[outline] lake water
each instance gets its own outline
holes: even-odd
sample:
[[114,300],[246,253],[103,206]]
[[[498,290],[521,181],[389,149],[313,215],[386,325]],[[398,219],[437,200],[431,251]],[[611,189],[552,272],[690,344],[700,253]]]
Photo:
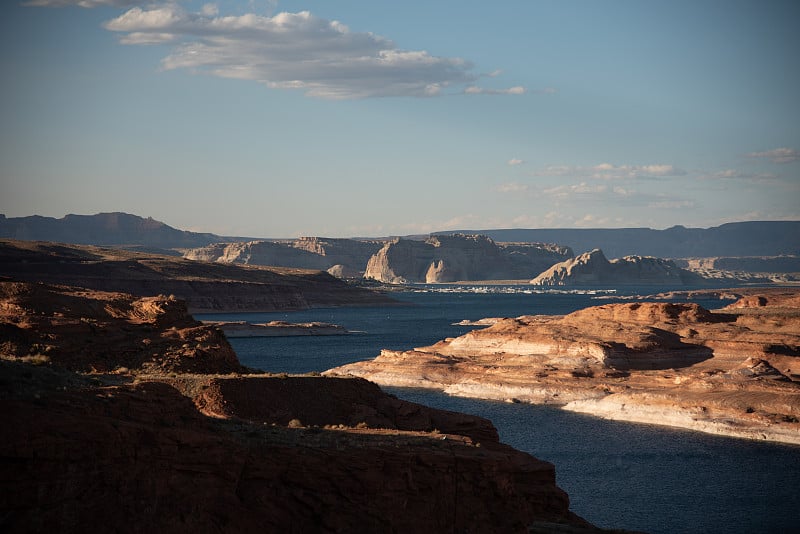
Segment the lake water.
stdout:
[[[732,439],[677,429],[604,420],[551,407],[502,403],[452,397],[427,390],[384,388],[399,397],[440,408],[488,417],[497,427],[502,441],[556,465],[557,484],[570,494],[571,510],[601,527],[633,529],[654,533],[800,533],[800,447]],[[521,288],[493,287],[482,293],[452,291],[403,293],[393,295],[408,305],[399,307],[344,308],[257,314],[212,314],[197,316],[204,320],[290,321],[295,322],[318,321],[337,323],[358,334],[342,336],[231,339],[232,344],[243,364],[271,372],[301,373],[324,370],[346,363],[375,357],[382,348],[405,349],[428,345],[444,338],[460,335],[471,329],[451,323],[488,317],[513,317],[526,314],[563,314],[591,305],[612,302],[634,292],[566,293],[560,292],[520,293]],[[711,309],[725,304],[717,300],[694,301]]]

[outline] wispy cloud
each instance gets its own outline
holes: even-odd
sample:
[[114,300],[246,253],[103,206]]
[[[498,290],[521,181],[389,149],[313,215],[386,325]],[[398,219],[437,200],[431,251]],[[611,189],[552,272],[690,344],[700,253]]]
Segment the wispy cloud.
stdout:
[[517,86],[505,89],[491,89],[474,86],[466,87],[463,92],[470,95],[521,95],[527,92],[526,88],[521,86]]
[[666,164],[636,165],[615,165],[608,163],[602,163],[592,166],[549,166],[534,172],[534,176],[586,178],[609,180],[668,177],[685,176],[687,172],[672,165]]
[[746,154],[746,157],[767,159],[774,163],[785,164],[800,161],[800,151],[793,149],[784,147],[760,152],[754,152]]
[[605,193],[608,191],[608,186],[604,184],[591,185],[584,182],[580,182],[582,183],[570,185],[562,185],[541,190],[544,195],[560,198],[565,198],[577,195],[593,195]]
[[710,173],[698,175],[697,178],[703,180],[730,180],[737,179],[755,181],[768,181],[776,179],[780,177],[771,173],[755,173],[747,172],[735,169],[725,169]]
[[524,160],[516,158],[512,158],[507,162],[509,166],[516,166],[520,165],[524,163]]
[[526,184],[522,184],[514,182],[507,183],[501,184],[496,187],[496,191],[503,193],[523,193],[529,191],[529,186]]
[[259,82],[271,88],[303,90],[308,96],[330,99],[348,99],[401,96],[425,97],[460,93],[494,95],[526,93],[525,87],[518,86],[507,89],[484,89],[474,85],[482,76],[473,72],[473,65],[465,59],[454,57],[438,57],[421,50],[404,50],[388,39],[368,32],[353,32],[342,23],[317,17],[306,11],[295,13],[279,13],[271,17],[252,14],[237,16],[219,16],[214,5],[206,6],[200,13],[193,13],[174,3],[144,9],[136,7],[106,23],[105,29],[122,33],[121,43],[135,45],[168,44],[174,47],[161,65],[164,70],[186,69],[191,72]]
[[647,203],[647,207],[653,209],[667,209],[671,210],[684,209],[690,209],[695,207],[695,201],[689,200],[664,199]]

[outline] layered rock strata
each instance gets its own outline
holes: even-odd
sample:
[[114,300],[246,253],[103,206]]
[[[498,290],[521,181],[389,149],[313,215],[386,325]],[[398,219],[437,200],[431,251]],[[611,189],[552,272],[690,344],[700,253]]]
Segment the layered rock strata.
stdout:
[[483,280],[510,280],[527,279],[556,263],[572,256],[572,251],[566,247],[560,247],[556,245],[515,243],[499,244],[482,235],[435,235],[423,241],[397,239],[387,244],[369,259],[364,277],[388,283],[435,283]]
[[323,272],[275,267],[273,268],[192,261],[178,258],[97,247],[54,243],[0,240],[0,277],[24,281],[35,281],[76,286],[105,291],[119,291],[141,296],[171,294],[185,301],[192,312],[218,312],[294,310],[320,307],[392,304],[393,300],[374,291],[351,286]]
[[705,284],[706,280],[700,275],[678,267],[672,261],[658,258],[637,256],[627,256],[623,258],[608,260],[600,249],[596,249],[554,265],[531,280],[530,284],[542,286],[569,286],[626,285],[665,285],[676,286]]
[[5,431],[0,450],[0,528],[4,532],[59,531],[170,532],[528,532],[530,527],[581,532],[599,531],[569,511],[568,496],[556,486],[553,466],[500,443],[492,423],[477,417],[437,410],[396,399],[365,380],[256,374],[240,366],[219,330],[194,322],[180,302],[169,298],[138,299],[129,295],[60,287],[6,282],[0,284],[0,328],[3,332],[0,365],[0,424]]
[[428,346],[408,351],[384,351],[374,360],[354,363],[326,372],[330,375],[354,375],[388,386],[437,388],[451,395],[561,405],[568,409],[616,419],[676,426],[726,435],[800,444],[800,312],[795,295],[766,301],[753,297],[721,312],[710,312],[695,304],[651,303],[612,304],[589,308],[564,316],[526,316],[498,321],[494,325]]

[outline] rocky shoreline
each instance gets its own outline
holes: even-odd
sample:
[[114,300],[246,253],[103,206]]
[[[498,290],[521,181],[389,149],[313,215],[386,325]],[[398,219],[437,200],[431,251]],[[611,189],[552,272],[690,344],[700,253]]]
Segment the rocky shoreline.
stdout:
[[332,369],[326,375],[355,375],[386,386],[434,388],[451,395],[486,399],[558,405],[571,410],[619,420],[673,426],[728,436],[800,444],[800,289],[784,288],[744,297],[724,310],[710,312],[695,304],[641,302],[596,306],[564,316],[531,316],[487,321],[490,326],[429,346],[407,351],[383,351],[377,358]]

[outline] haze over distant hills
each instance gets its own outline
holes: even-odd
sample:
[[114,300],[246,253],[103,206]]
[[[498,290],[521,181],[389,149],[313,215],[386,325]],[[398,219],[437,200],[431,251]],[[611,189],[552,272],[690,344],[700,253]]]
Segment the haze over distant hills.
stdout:
[[36,215],[24,217],[8,218],[0,213],[0,237],[30,241],[49,241],[73,244],[84,244],[104,246],[120,246],[165,249],[201,247],[212,243],[236,241],[245,238],[231,238],[208,233],[198,233],[176,229],[157,220],[119,212],[90,215],[78,215],[70,214],[60,219]]
[[[433,235],[481,234],[501,243],[551,243],[572,248],[577,255],[600,247],[608,257],[622,257],[628,255],[652,256],[666,258],[696,258],[795,255],[800,254],[800,221],[759,221],[730,223],[706,229],[677,226],[663,230],[643,228],[595,229],[496,229],[437,232]],[[157,220],[119,212],[90,215],[68,215],[60,219],[35,215],[26,217],[8,218],[0,213],[0,238],[49,241],[76,244],[112,245],[138,249],[151,248],[159,250],[197,248],[216,243],[248,242],[254,238],[223,236],[179,230]]]
[[621,257],[629,255],[637,255],[673,258],[733,256],[774,256],[787,254],[800,255],[800,221],[755,221],[731,223],[706,229],[676,226],[663,230],[643,228],[597,229],[522,229],[462,230],[442,232],[436,234],[483,234],[499,242],[538,242],[555,243],[572,248],[576,255],[599,248],[609,257]]

